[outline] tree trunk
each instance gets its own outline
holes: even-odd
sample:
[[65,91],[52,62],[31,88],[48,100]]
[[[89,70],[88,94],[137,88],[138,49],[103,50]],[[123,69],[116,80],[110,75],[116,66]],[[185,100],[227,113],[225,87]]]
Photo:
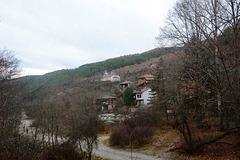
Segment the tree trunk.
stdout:
[[221,84],[222,82],[220,61],[219,56],[219,51],[217,43],[218,43],[218,20],[217,22],[218,16],[217,18],[218,10],[217,12],[218,4],[218,0],[213,0],[215,1],[212,1],[213,10],[214,18],[213,27],[214,25],[214,45],[215,49],[214,51],[215,61],[216,79],[217,98],[217,102],[219,114],[219,123],[220,131],[222,131],[224,130],[224,126],[223,119],[224,119],[223,114],[224,116],[223,111],[222,105]]
[[225,112],[225,118],[226,130],[229,130],[230,126],[229,119],[229,111],[228,107],[226,107]]
[[169,119],[167,109],[167,105],[165,105],[165,109],[166,117],[167,122],[169,122]]
[[224,113],[222,108],[222,104],[221,95],[218,91],[217,96],[217,100],[219,115],[219,125],[220,131],[223,131],[224,129]]
[[88,154],[88,160],[91,160],[92,156],[91,158],[92,153],[90,151]]

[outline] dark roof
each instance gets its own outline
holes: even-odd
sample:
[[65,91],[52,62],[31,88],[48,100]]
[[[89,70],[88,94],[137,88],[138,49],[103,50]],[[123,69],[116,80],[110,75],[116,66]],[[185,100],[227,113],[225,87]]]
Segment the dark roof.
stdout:
[[130,81],[123,81],[125,82],[121,82],[120,85],[133,83]]

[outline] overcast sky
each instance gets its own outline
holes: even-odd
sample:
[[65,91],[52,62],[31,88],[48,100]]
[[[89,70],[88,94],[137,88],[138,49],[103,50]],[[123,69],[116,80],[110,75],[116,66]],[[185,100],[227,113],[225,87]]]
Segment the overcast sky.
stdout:
[[169,9],[175,4],[176,0],[0,0],[0,47],[14,51],[16,57],[21,60],[21,66],[25,72],[23,74],[35,75],[61,69],[72,69],[87,63],[95,62],[124,55],[139,53],[155,48],[155,38],[159,32],[159,27],[164,24],[164,20]]

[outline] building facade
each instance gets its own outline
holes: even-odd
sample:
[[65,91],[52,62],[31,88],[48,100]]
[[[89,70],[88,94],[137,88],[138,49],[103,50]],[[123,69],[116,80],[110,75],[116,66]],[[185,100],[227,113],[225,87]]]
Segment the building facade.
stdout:
[[134,94],[135,98],[134,96],[136,103],[136,105],[140,106],[141,105],[146,105],[150,103],[153,97],[152,93],[153,94],[151,89],[149,88],[145,88],[139,91],[136,91]]

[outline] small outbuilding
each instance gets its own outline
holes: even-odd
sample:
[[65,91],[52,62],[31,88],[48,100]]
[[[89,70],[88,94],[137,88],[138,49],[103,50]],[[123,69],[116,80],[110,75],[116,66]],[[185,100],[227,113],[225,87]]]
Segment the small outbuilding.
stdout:
[[125,87],[130,87],[132,83],[131,81],[123,81],[125,82],[121,82],[119,85],[119,88],[122,89],[127,88]]
[[116,97],[114,97],[106,94],[104,95],[103,95],[96,99],[96,105],[102,106],[102,109],[105,110],[110,110],[115,108],[116,104]]

